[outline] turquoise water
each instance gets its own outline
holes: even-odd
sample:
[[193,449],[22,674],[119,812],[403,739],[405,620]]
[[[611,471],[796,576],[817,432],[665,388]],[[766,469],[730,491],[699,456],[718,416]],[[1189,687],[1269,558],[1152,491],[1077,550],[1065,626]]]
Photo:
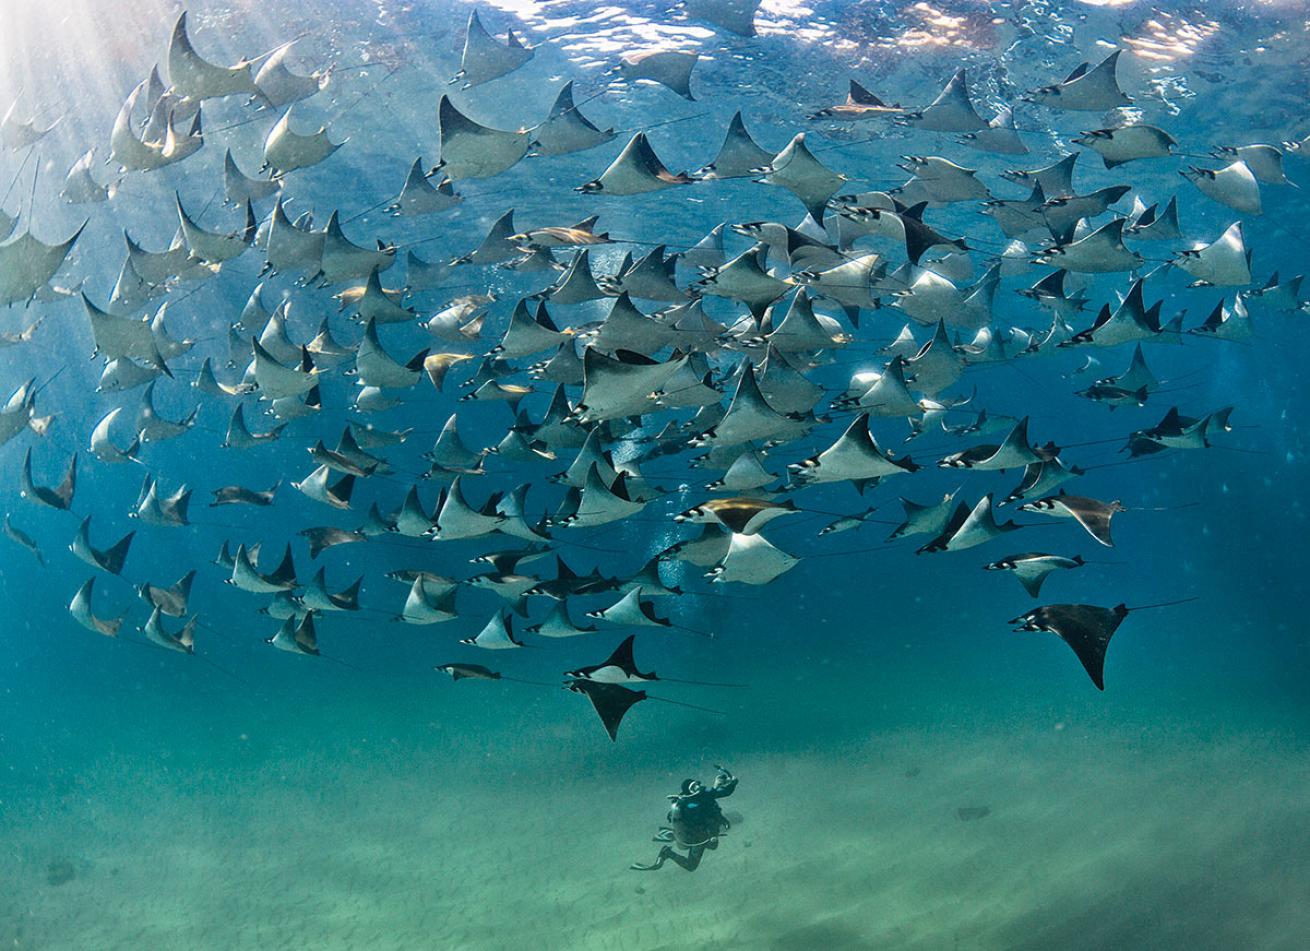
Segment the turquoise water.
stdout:
[[[1106,549],[1071,522],[1004,509],[1024,530],[969,551],[915,555],[927,536],[885,543],[906,498],[1007,496],[1019,474],[937,469],[935,459],[1003,435],[908,434],[904,418],[875,418],[874,438],[924,467],[864,492],[838,482],[787,494],[800,509],[763,532],[800,563],[767,586],[710,584],[695,567],[666,564],[663,578],[688,592],[652,602],[678,629],[617,628],[498,653],[464,645],[505,602],[461,585],[457,620],[427,627],[395,623],[407,590],[385,573],[415,567],[462,579],[483,571],[470,557],[522,544],[504,536],[442,542],[385,535],[309,558],[300,529],[358,526],[372,503],[391,511],[428,465],[422,457],[451,413],[470,447],[497,445],[513,416],[504,403],[458,402],[468,362],[437,392],[425,379],[377,414],[353,410],[354,380],[325,372],[321,411],[290,423],[279,442],[246,450],[220,448],[235,401],[189,387],[206,356],[229,383],[227,331],[259,279],[264,252],[248,249],[211,279],[168,289],[167,329],[196,343],[156,386],[157,407],[172,420],[199,406],[195,426],[179,439],[143,446],[136,464],[106,465],[86,453],[91,428],[115,405],[134,416],[141,392],[95,393],[101,367],[77,288],[104,306],[123,265],[122,230],[151,251],[167,247],[177,227],[174,191],[207,229],[236,230],[241,212],[221,204],[224,148],[253,176],[275,113],[234,96],[203,103],[205,147],[176,166],[121,176],[104,163],[118,106],[167,50],[175,8],[17,5],[2,43],[0,97],[50,133],[30,148],[0,152],[1,208],[48,242],[89,223],[44,299],[0,312],[6,334],[43,320],[30,341],[0,350],[0,397],[35,378],[49,433],[24,432],[0,448],[4,509],[43,551],[47,567],[6,539],[1,564],[0,944],[22,948],[1302,948],[1307,941],[1305,531],[1305,314],[1252,307],[1253,337],[1144,345],[1159,386],[1144,405],[1111,410],[1071,394],[1126,367],[1133,347],[1055,349],[969,369],[946,394],[974,398],[947,419],[1028,415],[1034,444],[1053,439],[1085,474],[1067,490],[1125,504]],[[577,194],[640,128],[672,172],[710,163],[736,109],[761,147],[776,153],[798,131],[854,193],[903,184],[902,155],[940,155],[971,168],[997,198],[1024,197],[1000,172],[1052,163],[1080,132],[1128,119],[1166,128],[1184,155],[1106,168],[1090,153],[1077,160],[1076,191],[1131,185],[1117,212],[1178,196],[1183,238],[1135,246],[1155,265],[1241,219],[1255,287],[1302,272],[1303,189],[1262,183],[1260,216],[1219,205],[1178,175],[1216,147],[1304,138],[1306,10],[1298,5],[1162,10],[1157,6],[800,4],[769,0],[748,39],[659,4],[503,3],[480,8],[495,37],[511,27],[538,51],[522,69],[466,92],[454,85],[469,7],[455,4],[194,5],[190,35],[203,57],[226,64],[299,36],[289,60],[298,73],[337,64],[325,89],[293,111],[301,132],[326,124],[340,151],[285,181],[290,212],[339,213],[353,242],[387,241],[435,262],[471,251],[508,207],[519,229],[568,225],[595,213],[617,243],[592,249],[598,275],[660,243],[685,250],[721,221],[801,223],[803,207],[789,192],[740,178],[624,197]],[[569,78],[582,114],[617,138],[574,156],[530,157],[492,179],[455,182],[455,209],[413,219],[385,214],[414,158],[437,162],[436,102],[444,92],[487,125],[510,130],[537,124]],[[694,529],[670,517],[704,501],[719,470],[688,465],[697,449],[640,462],[661,495],[630,520],[552,533],[572,569],[624,577]],[[334,592],[361,576],[360,611],[319,617],[319,657],[294,656],[266,645],[280,625],[213,560],[222,543],[263,543],[265,572],[290,541],[302,583],[321,565]],[[961,65],[982,116],[1009,102],[1029,155],[992,155],[885,120],[810,122],[805,116],[841,100],[852,76],[886,100],[924,106]],[[722,762],[742,779],[725,808],[734,827],[696,873],[628,871],[658,851],[649,840],[683,777],[710,778]],[[405,301],[425,320],[460,294],[495,292],[481,339],[453,345],[411,324],[382,328],[385,349],[404,360],[422,347],[481,355],[500,338],[514,304],[556,276],[463,265]],[[336,511],[290,488],[313,468],[305,449],[335,440],[348,419],[413,434],[383,454],[397,472],[359,480],[349,511]],[[744,689],[655,683],[611,743],[584,697],[553,688],[563,671],[600,662],[634,630],[638,665],[671,678],[748,684]],[[1191,598],[1185,604],[1130,613],[1108,650],[1102,694],[1056,635],[1012,632],[1007,620],[1045,603],[1141,606]],[[855,342],[806,374],[832,399],[887,358],[878,354],[908,320],[887,288],[858,323],[826,304]],[[1118,48],[1131,111],[1071,113],[1025,103],[1020,96]],[[138,531],[121,577],[95,571],[95,614],[129,613],[117,639],[79,627],[66,606],[93,570],[66,550],[85,515],[97,547]],[[194,566],[195,656],[152,648],[137,584],[170,584]],[[1124,464],[1127,433],[1153,425],[1174,405],[1191,417],[1233,405],[1232,426],[1204,450],[1173,450]],[[554,512],[572,448],[555,460],[487,459],[488,475],[462,480],[471,501],[529,482],[528,513]],[[701,51],[688,102],[661,85],[619,82],[611,70],[622,53],[661,45]],[[361,335],[326,289],[271,275],[265,300],[291,299],[290,338],[307,341],[326,315],[340,341]],[[1191,328],[1244,288],[1190,288],[1191,276],[1172,268],[1147,277],[1147,298]],[[1007,241],[969,200],[928,208],[927,222],[970,243],[971,285]],[[190,527],[161,527],[129,518],[144,474],[195,489]],[[987,563],[1025,550],[1084,555],[1088,566],[1051,576],[1037,600]],[[991,326],[1048,328],[1051,316],[1017,293],[1050,271],[1038,265],[1000,279]],[[82,453],[71,515],[20,498],[19,475],[29,447],[37,484],[55,485],[72,451]],[[72,206],[58,197],[68,166],[94,144],[97,181],[118,181],[110,202]],[[767,451],[772,473],[828,447],[852,418],[835,410],[810,434]],[[1131,282],[1115,272],[1081,279],[1089,306],[1069,321],[1078,330]],[[204,506],[221,485],[264,489],[282,479],[273,507]],[[546,686],[449,680],[434,664],[476,663]],[[547,305],[559,327],[602,319],[609,304]],[[574,621],[616,600],[613,592],[570,599]],[[869,523],[819,538],[826,523],[875,507]],[[742,357],[729,347],[711,355],[719,387]],[[707,298],[706,312],[729,325],[745,308]],[[551,389],[540,381],[522,406],[537,420]],[[1287,176],[1310,183],[1306,157],[1287,150]],[[857,244],[904,263],[894,241]],[[381,275],[388,289],[405,283],[404,262]],[[252,430],[273,424],[245,397]],[[643,444],[615,439],[616,457],[638,455]],[[550,604],[531,596],[524,607],[539,622]],[[429,512],[440,482],[418,486]]]

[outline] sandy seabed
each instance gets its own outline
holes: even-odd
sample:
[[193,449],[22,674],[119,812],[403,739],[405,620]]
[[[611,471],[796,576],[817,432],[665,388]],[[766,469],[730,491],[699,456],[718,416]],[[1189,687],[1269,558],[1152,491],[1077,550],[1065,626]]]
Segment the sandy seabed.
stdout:
[[[344,759],[321,752],[292,757],[256,750],[220,763],[110,757],[44,788],[18,788],[7,798],[0,830],[0,947],[55,949],[625,949],[739,948],[802,951],[853,948],[962,949],[1302,949],[1310,945],[1310,763],[1279,739],[1246,732],[1206,736],[1160,728],[1057,728],[999,726],[931,733],[904,730],[831,749],[757,755],[733,763],[742,785],[725,807],[737,824],[696,873],[627,871],[628,861],[651,859],[659,847],[649,841],[678,776],[656,770],[579,770],[525,757],[510,771],[483,754],[460,764],[387,745],[361,746]],[[51,875],[70,866],[73,880],[52,885]]]

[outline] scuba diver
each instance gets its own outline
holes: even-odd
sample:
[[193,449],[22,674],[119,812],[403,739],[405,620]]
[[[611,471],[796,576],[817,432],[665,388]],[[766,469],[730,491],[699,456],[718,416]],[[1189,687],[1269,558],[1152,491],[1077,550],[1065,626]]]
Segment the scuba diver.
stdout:
[[722,813],[717,800],[732,795],[739,780],[723,767],[716,766],[718,773],[711,787],[706,787],[695,779],[684,780],[679,794],[667,796],[671,803],[667,818],[668,826],[661,826],[652,841],[672,843],[688,851],[685,856],[667,844],[662,847],[655,861],[649,864],[634,863],[629,867],[633,870],[654,870],[662,867],[666,859],[670,859],[687,871],[693,871],[697,868],[706,849],[717,849],[719,837],[731,828],[728,820]]

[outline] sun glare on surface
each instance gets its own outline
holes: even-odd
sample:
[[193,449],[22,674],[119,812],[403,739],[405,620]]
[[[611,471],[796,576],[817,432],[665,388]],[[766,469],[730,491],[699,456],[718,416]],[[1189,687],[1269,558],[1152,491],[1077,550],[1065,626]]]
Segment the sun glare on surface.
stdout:
[[1169,62],[1194,55],[1204,42],[1219,31],[1220,27],[1216,21],[1202,19],[1192,22],[1180,16],[1162,13],[1142,23],[1136,35],[1124,37],[1124,42],[1135,54],[1146,60],[1158,62]]

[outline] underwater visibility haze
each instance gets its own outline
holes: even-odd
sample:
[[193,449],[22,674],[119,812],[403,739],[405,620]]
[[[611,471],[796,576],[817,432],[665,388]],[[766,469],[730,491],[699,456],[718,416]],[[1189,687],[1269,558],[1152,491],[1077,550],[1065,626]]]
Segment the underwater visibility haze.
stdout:
[[1296,949],[1310,946],[1310,645],[1306,537],[1310,106],[1310,9],[1302,2],[717,0],[601,4],[579,0],[58,3],[0,0],[0,794],[0,947],[70,949]]

